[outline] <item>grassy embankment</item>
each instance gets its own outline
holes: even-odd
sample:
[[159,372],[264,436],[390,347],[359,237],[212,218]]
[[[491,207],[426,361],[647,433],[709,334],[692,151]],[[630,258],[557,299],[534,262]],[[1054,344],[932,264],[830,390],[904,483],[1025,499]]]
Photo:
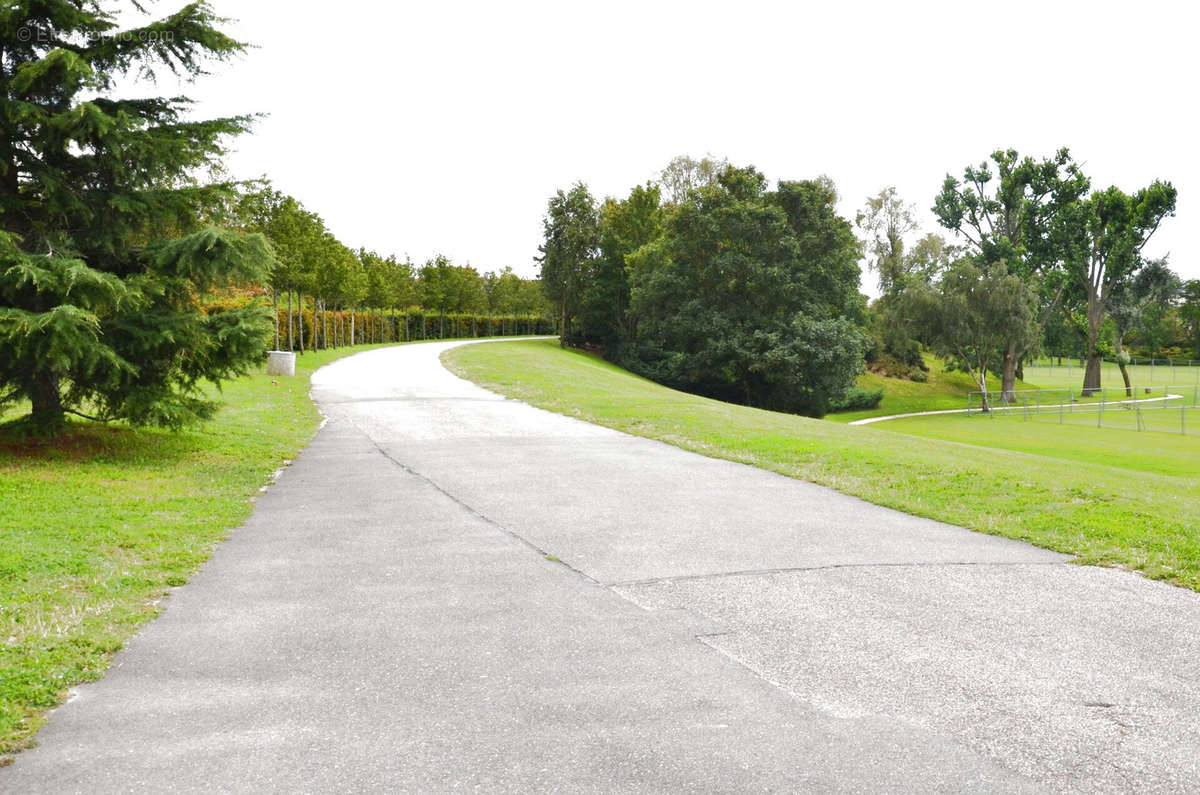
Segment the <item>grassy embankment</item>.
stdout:
[[209,556],[213,546],[250,514],[253,496],[279,466],[296,455],[316,430],[320,416],[308,398],[309,376],[319,365],[373,346],[360,346],[298,356],[297,377],[273,379],[259,373],[225,384],[222,411],[204,427],[180,433],[74,421],[68,434],[53,443],[26,443],[0,425],[0,761],[29,742],[47,709],[59,703],[69,686],[101,677],[110,657],[139,626],[159,611],[158,603],[169,587],[179,585]]
[[[829,414],[826,419],[838,422],[847,422],[870,417],[924,411],[966,408],[968,392],[979,390],[978,384],[968,373],[957,371],[948,371],[941,360],[930,354],[925,354],[925,361],[929,369],[926,382],[917,382],[896,378],[890,378],[870,372],[859,375],[856,384],[867,391],[883,390],[884,394],[880,405],[874,409]],[[989,389],[1000,389],[1000,382],[994,375],[988,375]],[[1030,388],[1026,383],[1019,383],[1017,388],[1024,389]]]
[[600,359],[541,341],[461,347],[444,356],[454,371],[496,391],[551,410],[716,457],[735,460],[826,485],[881,505],[1077,555],[1081,562],[1125,567],[1200,591],[1200,438],[950,415],[951,423],[925,418],[858,427],[733,405],[671,390],[632,375]]

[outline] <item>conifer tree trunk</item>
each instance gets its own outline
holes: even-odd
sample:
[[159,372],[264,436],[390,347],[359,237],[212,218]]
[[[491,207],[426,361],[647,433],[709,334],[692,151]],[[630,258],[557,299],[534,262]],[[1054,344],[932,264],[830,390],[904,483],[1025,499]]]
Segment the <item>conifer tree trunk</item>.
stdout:
[[288,305],[287,309],[288,319],[288,351],[294,351],[293,340],[293,330],[292,297],[292,291],[288,288],[287,293]]
[[280,344],[280,327],[278,315],[279,311],[279,305],[277,288],[272,286],[273,315],[274,337],[274,350],[278,351]]
[[32,409],[31,414],[32,422],[35,428],[51,429],[62,424],[65,416],[61,398],[59,376],[52,372],[45,372],[36,374],[30,396]]

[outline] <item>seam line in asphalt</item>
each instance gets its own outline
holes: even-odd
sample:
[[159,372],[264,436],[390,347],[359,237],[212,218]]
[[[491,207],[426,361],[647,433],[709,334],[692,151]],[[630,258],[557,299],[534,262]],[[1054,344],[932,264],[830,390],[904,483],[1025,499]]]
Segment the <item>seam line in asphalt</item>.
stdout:
[[388,453],[379,443],[360,427],[355,425],[356,429],[365,436],[372,446],[386,459],[407,473],[423,481],[478,519],[535,552],[545,560],[562,566],[592,584],[603,585],[601,583],[585,573],[553,555],[522,536],[485,515],[427,476],[415,470]]
[[861,568],[892,568],[998,566],[1058,566],[1071,565],[1071,561],[1024,561],[1002,562],[952,561],[942,562],[905,562],[851,563],[759,569],[668,576],[635,580],[608,582],[603,584],[612,588],[662,584],[680,581],[690,581],[747,576],[758,576],[840,569]]

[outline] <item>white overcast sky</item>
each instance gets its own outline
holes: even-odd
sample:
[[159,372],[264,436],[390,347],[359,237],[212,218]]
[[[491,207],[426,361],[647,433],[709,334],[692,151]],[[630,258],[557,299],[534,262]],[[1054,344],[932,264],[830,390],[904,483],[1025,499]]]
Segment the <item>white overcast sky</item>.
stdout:
[[[217,11],[236,20],[228,29],[258,49],[187,89],[207,115],[257,111],[270,115],[237,144],[231,168],[241,178],[264,174],[321,216],[343,242],[422,260],[438,252],[485,270],[511,265],[521,274],[533,276],[545,202],[554,191],[582,179],[597,197],[625,194],[678,154],[726,156],[737,164],[753,164],[773,179],[828,175],[838,184],[844,214],[851,218],[869,194],[891,184],[918,207],[925,231],[937,231],[929,208],[943,178],[1003,147],[1041,156],[1068,145],[1097,185],[1134,189],[1161,177],[1179,188],[1178,216],[1167,221],[1150,249],[1186,276],[1200,279],[1200,171],[1197,154],[1197,27],[1185,4],[1020,2],[877,3],[515,2],[212,0]],[[174,10],[174,0],[161,0],[156,11]]]

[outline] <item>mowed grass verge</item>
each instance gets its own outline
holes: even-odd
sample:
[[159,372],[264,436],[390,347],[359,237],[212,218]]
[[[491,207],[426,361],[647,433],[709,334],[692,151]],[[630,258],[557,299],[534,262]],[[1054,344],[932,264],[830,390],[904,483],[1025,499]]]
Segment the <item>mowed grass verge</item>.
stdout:
[[75,422],[66,436],[52,443],[31,444],[0,433],[0,765],[14,752],[28,745],[46,710],[58,704],[70,686],[101,677],[112,653],[160,608],[159,602],[170,587],[183,584],[227,533],[245,520],[253,507],[251,500],[276,469],[299,452],[317,429],[320,416],[308,397],[310,373],[330,361],[372,347],[362,346],[299,355],[296,378],[273,378],[258,373],[225,384],[221,412],[203,427],[182,433]]
[[955,439],[922,437],[872,426],[852,426],[732,405],[672,390],[635,376],[593,356],[559,348],[554,340],[459,347],[442,357],[453,371],[490,389],[546,409],[718,458],[734,460],[822,484],[875,503],[988,533],[1019,539],[1079,557],[1080,562],[1124,567],[1200,591],[1200,487],[1194,458],[1173,464],[1197,439],[1183,436],[1158,450],[1154,446],[1162,435],[1067,426],[1055,441],[1058,426],[1039,424],[1023,432],[1032,436],[1006,450],[994,444],[1013,435],[1015,421],[957,417]]

